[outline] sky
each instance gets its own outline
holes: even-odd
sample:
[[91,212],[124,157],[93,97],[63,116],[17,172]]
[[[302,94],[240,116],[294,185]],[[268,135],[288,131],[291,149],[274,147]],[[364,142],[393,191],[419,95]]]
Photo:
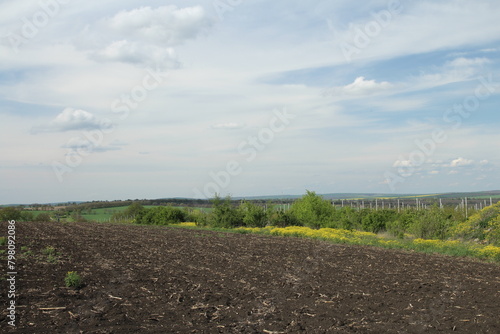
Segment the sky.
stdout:
[[500,2],[496,0],[424,0],[310,1],[212,0],[152,1],[116,0],[59,0],[23,1],[7,0],[0,2],[0,204],[183,197],[208,198],[214,195],[248,196],[302,194],[309,190],[319,193],[387,193],[402,194],[492,190],[500,189],[500,111]]

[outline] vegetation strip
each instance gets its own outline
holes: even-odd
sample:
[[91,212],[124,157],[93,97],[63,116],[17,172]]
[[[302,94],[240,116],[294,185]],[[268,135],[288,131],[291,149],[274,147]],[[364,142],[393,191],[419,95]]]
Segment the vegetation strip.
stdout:
[[308,227],[298,226],[290,226],[282,228],[271,226],[260,228],[239,227],[231,229],[203,227],[199,227],[193,222],[185,222],[183,223],[169,225],[174,227],[191,228],[220,232],[249,233],[278,236],[318,239],[340,244],[362,245],[396,249],[411,250],[426,253],[436,253],[455,256],[479,258],[483,260],[500,262],[500,247],[489,245],[481,245],[473,243],[467,243],[456,240],[437,240],[417,238],[413,239],[391,239],[374,233],[361,231],[326,228],[314,229]]
[[[252,232],[264,234],[313,238],[326,240],[337,243],[345,243],[411,250],[423,252],[473,257],[488,261],[500,261],[500,202],[493,204],[491,197],[488,206],[486,199],[473,207],[467,205],[466,197],[456,205],[443,205],[443,201],[425,204],[417,198],[412,206],[405,204],[398,199],[384,206],[384,202],[377,200],[366,205],[364,201],[345,206],[342,200],[339,205],[312,192],[308,191],[303,197],[288,204],[267,202],[235,201],[229,197],[223,198],[216,196],[210,203],[210,207],[178,207],[183,203],[178,202],[165,206],[143,206],[139,201],[133,202],[127,207],[104,208],[102,203],[93,211],[94,217],[114,223],[154,225],[161,226],[187,222],[184,227],[194,226],[244,233]],[[34,218],[34,220],[68,223],[72,221],[84,222],[88,219],[82,216],[82,210],[76,210],[80,206],[76,204],[70,218],[68,210],[65,215],[57,211],[50,215],[44,211],[34,217],[32,212],[26,212],[13,208],[0,208],[0,217],[5,220]],[[42,252],[47,256],[47,263],[57,263],[59,254],[51,246]],[[86,203],[87,215],[93,203]],[[6,242],[0,237],[0,244]]]

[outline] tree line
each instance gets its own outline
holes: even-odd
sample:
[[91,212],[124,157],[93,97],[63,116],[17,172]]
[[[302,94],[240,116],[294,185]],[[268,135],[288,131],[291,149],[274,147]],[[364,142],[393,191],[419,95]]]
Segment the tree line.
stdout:
[[[500,202],[494,205],[483,209],[470,212],[468,218],[463,210],[457,210],[452,206],[441,206],[437,203],[425,210],[414,208],[386,208],[377,210],[368,208],[355,208],[348,206],[341,207],[332,205],[331,201],[324,199],[314,192],[308,191],[305,195],[291,204],[289,209],[285,210],[279,205],[254,203],[249,201],[235,201],[228,197],[222,198],[216,195],[211,201],[211,211],[188,208],[180,208],[169,206],[146,208],[136,202],[124,211],[114,214],[112,220],[133,222],[141,224],[165,225],[191,221],[200,226],[221,228],[256,227],[274,226],[278,227],[295,226],[304,226],[316,229],[321,228],[337,228],[351,230],[358,230],[376,233],[385,232],[389,233],[396,237],[404,238],[406,234],[419,238],[444,240],[449,238],[460,237],[468,239],[478,239],[496,243],[495,238],[486,239],[487,235],[491,236],[495,234],[487,231],[497,230],[500,236]],[[464,224],[476,226],[465,231]],[[494,225],[495,219],[499,221],[498,226]]]

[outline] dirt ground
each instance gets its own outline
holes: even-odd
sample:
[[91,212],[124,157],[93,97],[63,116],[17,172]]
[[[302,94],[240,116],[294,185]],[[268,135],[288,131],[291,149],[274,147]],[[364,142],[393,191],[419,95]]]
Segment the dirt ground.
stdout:
[[[337,245],[315,240],[236,234],[174,228],[86,223],[18,223],[16,227],[17,247],[17,327],[12,329],[7,323],[7,284],[4,278],[1,285],[2,315],[0,331],[18,333],[436,333],[500,333],[500,266],[463,259],[365,247]],[[65,287],[64,278],[67,271],[76,271],[82,275],[85,284],[79,291]],[[42,251],[50,245],[58,254],[51,259]],[[5,255],[2,255],[2,276],[7,272]],[[7,223],[1,223],[0,235],[6,235]]]

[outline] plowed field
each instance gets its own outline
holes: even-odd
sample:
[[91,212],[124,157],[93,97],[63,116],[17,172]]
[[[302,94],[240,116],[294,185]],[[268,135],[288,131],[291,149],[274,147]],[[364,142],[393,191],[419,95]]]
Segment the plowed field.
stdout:
[[[330,244],[322,241],[254,235],[247,235],[163,227],[151,227],[87,223],[18,223],[16,227],[17,255],[17,327],[12,329],[7,323],[7,283],[3,278],[1,287],[2,313],[1,332],[32,333],[435,333],[500,333],[500,266],[463,259],[373,248]],[[86,284],[79,291],[65,287],[64,278],[68,271],[78,271]],[[55,248],[56,256],[51,258],[43,250],[50,246]],[[2,276],[7,273],[5,253],[2,257]],[[6,235],[7,223],[1,223],[0,235]]]

